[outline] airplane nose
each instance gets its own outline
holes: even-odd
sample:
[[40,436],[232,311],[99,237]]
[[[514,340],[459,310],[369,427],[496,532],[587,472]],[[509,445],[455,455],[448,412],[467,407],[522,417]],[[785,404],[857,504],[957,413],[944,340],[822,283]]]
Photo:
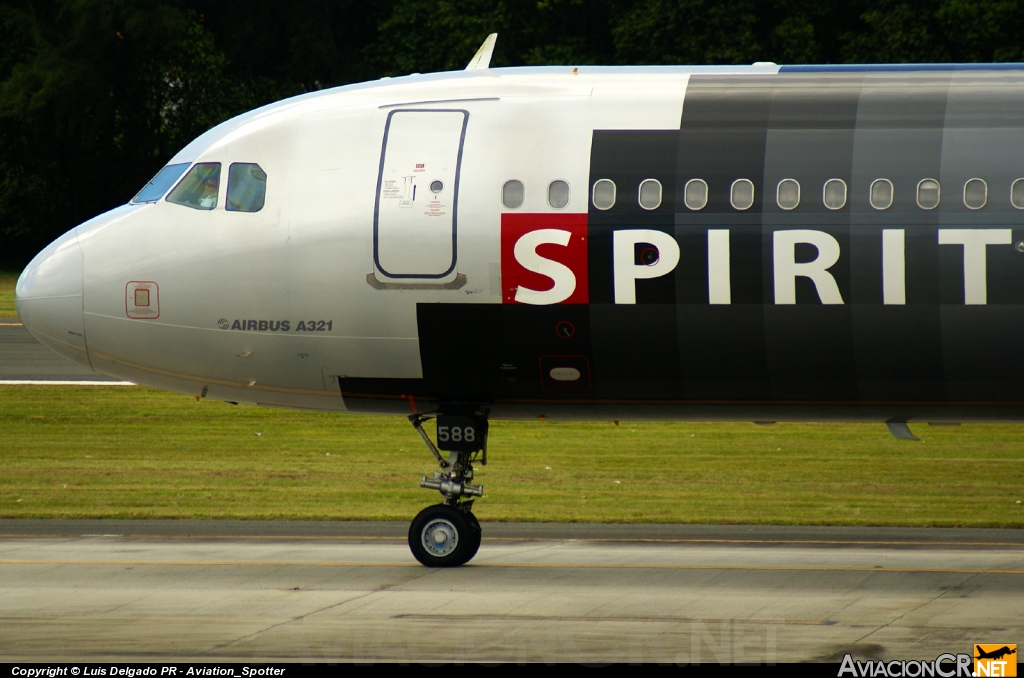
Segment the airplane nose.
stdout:
[[83,278],[84,258],[78,242],[77,229],[73,229],[48,246],[33,259],[18,280],[15,291],[15,301],[19,316],[26,329],[45,346],[63,357],[90,368],[85,336],[83,312]]

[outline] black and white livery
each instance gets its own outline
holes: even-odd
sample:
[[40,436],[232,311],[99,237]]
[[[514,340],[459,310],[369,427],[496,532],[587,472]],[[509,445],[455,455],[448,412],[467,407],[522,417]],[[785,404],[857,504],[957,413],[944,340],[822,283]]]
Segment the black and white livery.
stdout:
[[[1024,329],[1024,64],[981,65],[487,68],[492,37],[466,71],[388,79],[304,95],[262,108],[219,125],[183,148],[132,202],[70,230],[33,260],[17,284],[17,306],[27,328],[52,350],[104,374],[190,395],[272,406],[408,416],[439,464],[421,483],[444,497],[413,520],[409,545],[427,565],[458,565],[473,557],[481,534],[470,508],[483,489],[473,483],[473,464],[486,463],[487,422],[492,419],[842,420],[887,422],[895,435],[912,438],[907,422],[1024,421],[1024,363],[1018,356]],[[422,424],[437,418],[433,440]]]

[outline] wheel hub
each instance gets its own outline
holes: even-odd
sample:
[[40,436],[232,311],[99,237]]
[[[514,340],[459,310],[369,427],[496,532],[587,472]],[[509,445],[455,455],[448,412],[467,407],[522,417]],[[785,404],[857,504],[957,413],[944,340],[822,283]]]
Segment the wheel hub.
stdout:
[[453,552],[458,545],[459,537],[456,527],[449,520],[439,518],[429,522],[422,530],[422,543],[425,550],[433,556],[438,557],[443,557]]

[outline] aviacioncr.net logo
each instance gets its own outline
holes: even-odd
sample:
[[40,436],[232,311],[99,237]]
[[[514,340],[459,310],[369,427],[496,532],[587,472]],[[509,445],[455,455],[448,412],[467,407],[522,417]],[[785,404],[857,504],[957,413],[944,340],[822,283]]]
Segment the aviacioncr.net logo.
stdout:
[[880,676],[891,678],[921,678],[922,676],[944,678],[972,678],[972,656],[968,654],[957,654],[943,653],[933,661],[903,660],[881,661],[869,661],[863,662],[854,660],[850,654],[845,654],[837,677],[849,676],[857,678],[872,678]]
[[973,676],[980,678],[999,677],[1013,677],[1017,675],[1017,644],[1000,644],[974,644],[974,667]]

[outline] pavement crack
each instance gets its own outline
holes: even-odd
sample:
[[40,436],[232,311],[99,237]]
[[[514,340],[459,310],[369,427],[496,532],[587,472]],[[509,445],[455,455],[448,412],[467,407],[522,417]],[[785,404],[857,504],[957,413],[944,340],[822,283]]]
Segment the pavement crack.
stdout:
[[[950,593],[951,589],[947,589],[940,592],[933,597],[905,611],[901,614],[891,619],[886,623],[871,630],[861,637],[856,639],[851,643],[846,644],[843,649],[858,645],[875,634],[889,627],[912,613],[917,611],[931,604]],[[957,584],[956,588],[960,588],[979,576],[979,574],[972,574],[962,581]]]
[[219,650],[243,641],[257,637],[274,629],[291,624],[317,614],[364,599],[371,596],[431,575],[435,572],[433,568],[423,568],[427,570],[421,574],[411,577],[402,581],[384,585],[356,596],[312,610],[239,637],[219,644],[199,653],[201,655],[208,655]]

